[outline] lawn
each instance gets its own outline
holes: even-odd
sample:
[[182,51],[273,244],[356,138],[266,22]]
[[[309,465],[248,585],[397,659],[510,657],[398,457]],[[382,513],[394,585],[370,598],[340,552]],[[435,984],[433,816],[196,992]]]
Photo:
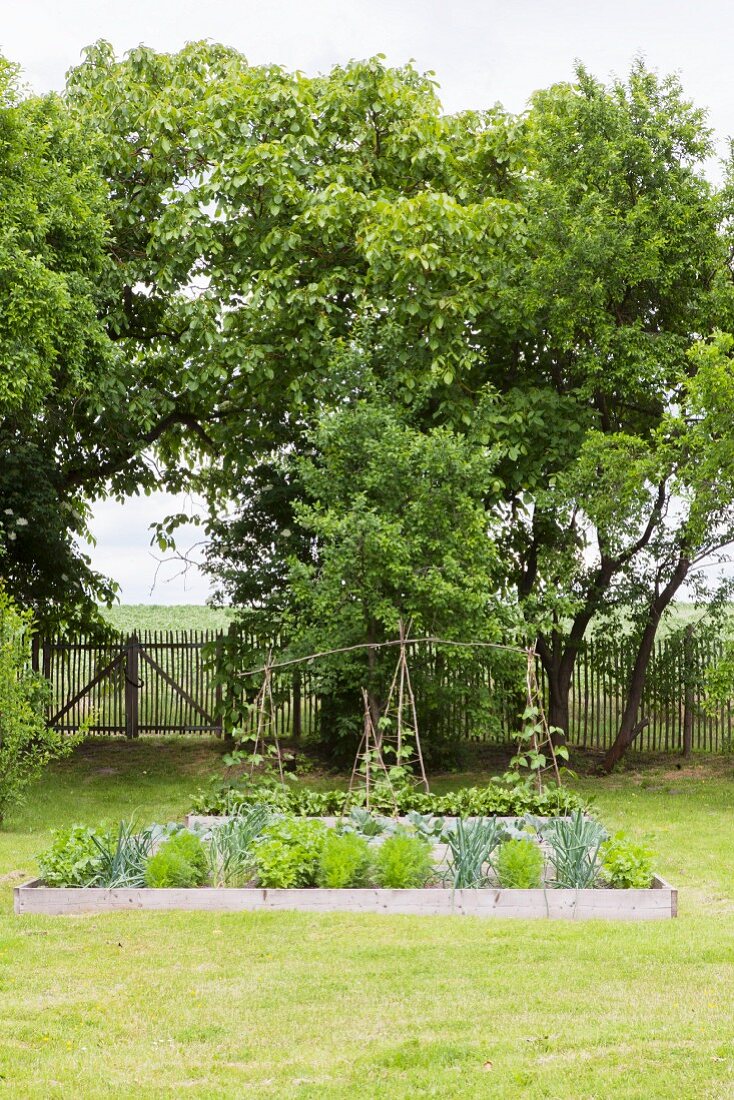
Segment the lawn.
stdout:
[[44,779],[29,805],[0,832],[0,1097],[145,1097],[382,1098],[583,1098],[730,1097],[734,1095],[734,872],[731,855],[734,761],[705,759],[681,770],[659,763],[612,778],[579,780],[609,824],[649,838],[660,854],[659,870],[681,887],[679,920],[652,924],[561,923],[309,914],[118,913],[78,918],[12,917],[11,886],[33,872],[33,854],[45,845],[52,825],[137,814],[146,819],[181,817],[193,786],[217,764],[217,746],[189,741],[86,746]]

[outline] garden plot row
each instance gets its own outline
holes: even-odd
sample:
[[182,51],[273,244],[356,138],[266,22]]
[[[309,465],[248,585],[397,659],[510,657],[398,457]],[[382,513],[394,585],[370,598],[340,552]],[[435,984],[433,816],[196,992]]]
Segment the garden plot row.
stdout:
[[78,827],[56,834],[51,848],[38,859],[42,877],[15,889],[15,913],[76,914],[125,909],[238,911],[285,910],[566,919],[600,918],[636,920],[663,919],[677,915],[677,891],[652,872],[651,853],[623,837],[609,838],[600,823],[577,810],[568,817],[511,819],[472,818],[447,820],[417,814],[390,820],[357,809],[342,819],[318,819],[279,814],[258,803],[234,818],[188,817],[186,826],[150,826],[141,830],[122,822],[114,834]]

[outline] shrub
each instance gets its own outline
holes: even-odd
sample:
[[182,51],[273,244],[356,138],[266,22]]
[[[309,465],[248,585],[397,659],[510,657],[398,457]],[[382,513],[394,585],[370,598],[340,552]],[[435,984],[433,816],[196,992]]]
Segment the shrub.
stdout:
[[103,849],[109,850],[109,837],[105,834],[83,825],[76,824],[67,829],[53,830],[51,846],[37,858],[41,877],[47,885],[58,887],[89,887],[99,885],[104,861]]
[[375,878],[379,886],[389,888],[417,888],[425,885],[433,870],[433,865],[430,846],[422,837],[414,836],[404,833],[396,833],[385,840],[376,853],[374,864]]
[[649,888],[652,881],[654,852],[646,846],[630,839],[622,832],[618,832],[601,846],[601,871],[605,880],[611,887],[624,889],[635,888]]
[[207,854],[200,838],[189,832],[179,831],[168,838],[148,861],[145,871],[145,884],[150,887],[174,887],[183,888],[200,886],[206,881],[208,868]]
[[362,887],[367,885],[370,868],[370,851],[368,843],[364,836],[353,833],[339,834],[331,830],[325,840],[321,853],[317,875],[317,884],[322,887],[335,888]]
[[30,784],[37,779],[48,763],[69,754],[81,738],[66,735],[47,727],[45,720],[46,705],[49,697],[49,684],[39,675],[31,671],[31,616],[18,610],[0,583],[0,825],[11,808],[23,799]]
[[327,832],[326,827],[319,821],[285,818],[267,827],[253,849],[253,858],[260,885],[267,888],[290,888],[311,886],[315,884],[322,850]]
[[484,868],[501,839],[502,833],[495,818],[481,818],[475,821],[468,822],[458,819],[454,828],[447,828],[443,834],[451,852],[449,870],[454,888],[459,889],[483,886],[487,877]]
[[543,853],[537,843],[529,839],[511,839],[504,842],[499,849],[496,867],[497,875],[501,888],[529,889],[537,888],[542,885]]

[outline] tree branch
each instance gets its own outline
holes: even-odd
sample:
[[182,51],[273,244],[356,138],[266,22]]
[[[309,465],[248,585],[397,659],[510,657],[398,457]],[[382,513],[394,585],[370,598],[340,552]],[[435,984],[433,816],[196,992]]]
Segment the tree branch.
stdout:
[[103,461],[91,461],[66,471],[60,479],[59,487],[62,492],[80,488],[90,482],[98,483],[105,480],[119,472],[146,447],[154,443],[173,427],[178,426],[186,427],[200,439],[209,450],[213,449],[215,444],[200,422],[193,414],[173,411],[162,418],[157,424],[141,435],[128,440],[125,449]]

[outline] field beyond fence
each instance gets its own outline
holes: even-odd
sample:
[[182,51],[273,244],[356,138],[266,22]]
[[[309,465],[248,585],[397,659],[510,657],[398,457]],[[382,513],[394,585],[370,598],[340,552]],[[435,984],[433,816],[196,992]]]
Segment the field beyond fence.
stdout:
[[[49,720],[57,729],[71,732],[83,727],[90,735],[126,736],[178,734],[221,735],[223,710],[232,705],[232,693],[217,672],[225,646],[234,638],[232,626],[229,630],[143,631],[138,635],[116,635],[104,641],[83,637],[49,639],[34,645],[34,666],[52,681]],[[515,733],[522,692],[523,658],[484,652],[465,664],[446,663],[433,646],[425,646],[410,658],[423,734],[444,739],[487,742],[505,742]],[[659,640],[653,654],[639,716],[648,722],[632,747],[639,752],[674,752],[682,750],[687,727],[692,751],[719,752],[732,748],[732,699],[709,711],[706,706],[705,673],[720,653],[721,643],[674,635]],[[579,654],[571,687],[569,737],[573,744],[602,751],[612,743],[624,708],[626,681],[635,655],[631,642],[623,637],[613,641],[592,637]],[[317,731],[323,703],[317,662],[274,673],[275,724],[279,737],[309,736]],[[264,646],[251,638],[244,651],[253,667]],[[258,685],[253,678],[251,699]]]

